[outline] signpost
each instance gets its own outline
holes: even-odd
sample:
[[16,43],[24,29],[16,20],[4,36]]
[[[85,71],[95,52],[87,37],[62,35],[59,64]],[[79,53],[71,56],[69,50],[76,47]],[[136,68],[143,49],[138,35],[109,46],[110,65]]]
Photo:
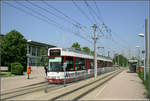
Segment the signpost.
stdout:
[[28,75],[27,78],[28,80],[30,78],[29,75],[30,74],[29,69],[30,57],[29,48],[29,44],[27,44],[27,72],[28,70],[27,75]]
[[63,66],[64,74],[64,88],[66,85],[66,72],[67,62],[64,62]]

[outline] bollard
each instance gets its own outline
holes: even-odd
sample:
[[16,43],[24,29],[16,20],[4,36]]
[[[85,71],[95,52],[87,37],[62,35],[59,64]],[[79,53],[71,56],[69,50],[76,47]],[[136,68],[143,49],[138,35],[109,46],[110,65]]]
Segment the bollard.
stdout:
[[31,67],[27,67],[27,70],[28,78],[29,80],[29,75],[31,72]]

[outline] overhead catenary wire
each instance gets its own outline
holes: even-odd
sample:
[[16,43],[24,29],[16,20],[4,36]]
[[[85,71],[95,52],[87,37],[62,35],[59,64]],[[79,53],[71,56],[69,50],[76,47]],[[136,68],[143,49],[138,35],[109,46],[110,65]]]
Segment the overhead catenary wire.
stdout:
[[[25,10],[19,7],[13,5],[7,2],[3,2],[6,4],[20,11],[32,16],[40,20],[52,25],[56,25],[54,26],[57,27],[62,30],[66,32],[66,31],[69,32],[70,32],[79,37],[89,42],[90,43],[92,43],[88,40],[86,40],[88,39],[84,37],[78,33],[73,32],[68,30],[65,29],[67,28],[65,28],[56,22],[52,20],[40,13],[24,5],[25,4],[18,3],[18,5],[23,6],[25,6],[23,7],[30,10],[28,11],[31,11],[41,16],[41,17],[34,15],[33,13],[28,12]],[[43,18],[45,19],[41,18],[42,17],[45,17]]]
[[98,17],[101,19],[102,23],[104,23],[102,15],[100,10],[96,2],[96,0],[93,0],[97,10],[100,16]]
[[[97,19],[98,19],[100,20],[100,18],[103,23],[102,25],[104,25],[102,27],[105,27],[106,30],[108,30],[108,28],[109,27],[105,26],[104,22],[101,17],[96,14],[96,13],[88,3],[86,0],[84,0],[85,3],[88,8],[89,8],[89,13],[91,9],[91,12],[94,12],[92,13],[96,15]],[[98,28],[98,29],[103,35],[102,31],[102,28],[100,29],[99,25]],[[95,4],[98,9],[96,2],[95,3]],[[114,42],[116,43],[117,42],[113,41]],[[95,18],[94,16],[92,17]],[[100,10],[99,11],[100,13]],[[96,22],[96,19],[95,20]],[[111,30],[110,31],[111,33]],[[120,49],[120,48],[119,47],[119,49]],[[92,14],[91,14],[91,15],[92,15]]]
[[[46,12],[60,19],[62,19],[66,21],[74,26],[76,26],[78,25],[71,22],[71,21],[64,18],[60,16],[59,16],[56,14],[52,12],[51,11],[44,8],[34,3],[33,3],[29,0],[24,0],[26,1],[32,5],[40,9],[41,9]],[[44,1],[43,0],[43,2],[44,2]]]
[[70,21],[74,22],[78,25],[80,25],[80,23],[70,17],[62,12],[62,11],[59,10],[50,4],[45,1],[40,1],[43,2],[46,6],[47,4],[47,7],[51,8],[58,12],[62,15],[68,19],[70,19]]
[[88,9],[89,13],[91,13],[90,15],[91,15],[95,22],[95,23],[99,24],[98,23],[95,17],[92,13],[93,13],[94,13],[93,10],[87,2],[88,1],[84,0],[84,2]]
[[[60,29],[64,31],[64,30],[65,29],[65,31],[66,31],[70,32],[79,37],[91,43],[91,41],[90,40],[86,40],[88,39],[78,33],[72,32],[72,31],[65,28],[64,28],[64,26],[61,26],[60,24],[46,16],[41,13],[36,11],[36,12],[36,14],[38,15],[33,14],[35,13],[33,10],[34,9],[32,9],[28,7],[26,7],[30,10],[27,11],[23,9],[20,7],[15,6],[10,3],[6,3],[10,6],[12,6],[12,7],[17,9],[23,12],[36,18],[40,20],[49,24],[53,24],[54,25]],[[34,12],[34,13],[31,13],[30,14],[31,10],[33,12]],[[121,43],[122,43],[126,44],[123,42],[122,41],[121,39]],[[75,22],[74,20],[73,22]],[[71,21],[71,18],[70,19]],[[120,40],[120,37],[119,38]]]
[[[9,6],[14,8],[29,15],[35,17],[35,18],[45,22],[48,23],[49,23],[48,20],[41,18],[40,17],[35,15],[32,13],[28,12],[25,10],[19,7],[13,5],[7,2],[3,2],[8,5],[9,5]],[[50,24],[52,24],[51,22]]]
[[[77,23],[72,25],[78,28],[79,28],[86,33],[90,33],[88,31],[84,30],[83,30],[81,26],[84,26],[82,24],[75,20],[70,17],[61,11],[56,8],[50,4],[46,3],[48,2],[42,1],[42,2],[50,8],[51,8],[58,12],[64,16],[68,19],[70,19],[70,21]],[[76,24],[77,24],[77,25],[76,26]]]
[[117,36],[120,41],[119,42],[123,43],[125,45],[129,48],[130,43],[129,43],[121,37],[116,33],[113,31],[112,32],[115,36],[116,34],[116,38]]
[[[19,4],[32,11],[32,12],[37,13],[39,15],[43,16],[43,17],[47,18],[48,20],[55,22],[58,25],[55,27],[60,26],[59,28],[62,29],[62,30],[65,29],[63,26],[60,26],[61,25],[50,19],[50,18],[26,6],[24,4],[19,3]],[[69,31],[70,32],[73,33],[75,35],[91,43],[88,39],[86,39],[86,38],[78,33],[74,33],[75,32]],[[18,3],[18,2],[17,2]],[[63,29],[62,28],[63,28]]]
[[[89,9],[90,14],[92,11],[94,13],[90,15],[92,15],[95,14],[97,18],[98,19],[102,21],[102,22],[104,26],[104,22],[102,18],[103,17],[101,17],[98,15],[96,13],[88,3],[86,0],[84,0],[84,1],[86,5]],[[94,1],[94,2],[99,13],[100,14],[101,14],[99,9],[95,1],[95,0]],[[99,31],[102,32],[102,31],[98,26]],[[118,44],[118,43],[114,41],[114,42]],[[94,15],[93,18],[95,18]],[[90,11],[91,9],[91,12]],[[95,20],[96,22],[96,19]],[[108,28],[108,27],[107,26],[107,28]],[[111,30],[110,31],[111,33]],[[120,39],[120,38],[119,37],[119,39]],[[126,43],[126,45],[127,45],[127,44]]]
[[16,2],[19,6],[23,6],[24,8],[28,9],[33,12],[41,16],[54,23],[60,25],[58,23],[53,20],[52,20],[48,17],[41,13],[37,11],[32,9],[33,8],[30,8],[24,4],[16,1],[17,0],[15,0]]
[[94,24],[93,20],[80,8],[76,3],[75,0],[72,0],[72,1],[75,6],[81,13],[81,14],[85,16],[86,19],[87,17],[87,21],[88,21],[93,24]]

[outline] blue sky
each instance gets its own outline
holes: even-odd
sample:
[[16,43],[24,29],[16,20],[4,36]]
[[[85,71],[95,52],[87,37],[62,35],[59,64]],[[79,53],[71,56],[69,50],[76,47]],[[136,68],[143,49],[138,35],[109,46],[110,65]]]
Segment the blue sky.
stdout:
[[[81,38],[77,35],[74,34],[77,33],[83,36],[87,39],[93,41],[89,36],[89,34],[93,35],[93,29],[89,26],[93,26],[93,24],[97,24],[99,26],[104,22],[106,26],[111,29],[111,33],[104,33],[104,36],[99,38],[97,42],[97,46],[105,47],[105,56],[109,50],[111,54],[115,52],[121,53],[128,57],[129,52],[129,48],[131,50],[131,54],[136,55],[136,50],[135,46],[138,45],[143,47],[143,39],[137,36],[137,33],[144,33],[144,22],[145,18],[149,18],[149,8],[148,1],[95,1],[100,11],[98,11],[94,2],[92,1],[87,1],[90,6],[99,17],[98,19],[94,12],[93,14],[86,5],[84,1],[78,1],[74,2],[86,13],[86,16],[76,7],[72,1],[45,1],[46,3],[51,5],[69,17],[68,19],[55,10],[49,7],[44,3],[40,1],[29,1],[31,2],[23,1],[3,1],[1,5],[2,6],[1,13],[1,34],[5,34],[14,29],[20,32],[28,39],[49,44],[56,45],[59,47],[69,47],[75,42],[81,43],[81,47],[86,46],[93,50],[93,44]],[[16,7],[23,9],[28,12],[45,20],[47,19],[37,14],[32,11],[33,10],[47,17],[52,21],[45,22],[38,19],[15,8],[5,3],[6,2]],[[56,15],[56,17],[43,10],[34,6],[31,3],[35,4],[51,12]],[[74,26],[70,23],[68,21],[73,23],[77,25],[76,22],[81,23],[82,30]],[[64,26],[67,30],[62,30],[57,26]],[[53,21],[59,24],[55,26]],[[70,33],[67,29],[72,30]],[[88,18],[92,19],[92,23]],[[24,5],[29,8],[21,6]],[[100,49],[99,52],[103,52]],[[96,18],[96,21],[93,19]],[[99,34],[99,31],[96,32]]]

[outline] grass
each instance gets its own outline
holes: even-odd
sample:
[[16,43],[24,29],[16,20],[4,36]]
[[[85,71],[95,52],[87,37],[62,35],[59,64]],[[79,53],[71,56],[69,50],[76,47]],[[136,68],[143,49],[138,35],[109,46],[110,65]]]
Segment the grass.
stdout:
[[11,72],[2,72],[1,70],[0,76],[2,77],[6,77],[15,76],[14,74],[11,74]]
[[148,81],[149,77],[149,73],[147,71],[146,76],[146,80],[144,80],[144,69],[142,69],[142,72],[137,71],[139,72],[137,72],[140,78],[142,79],[143,83],[145,86],[147,90],[147,97],[150,98],[149,85],[150,81]]

